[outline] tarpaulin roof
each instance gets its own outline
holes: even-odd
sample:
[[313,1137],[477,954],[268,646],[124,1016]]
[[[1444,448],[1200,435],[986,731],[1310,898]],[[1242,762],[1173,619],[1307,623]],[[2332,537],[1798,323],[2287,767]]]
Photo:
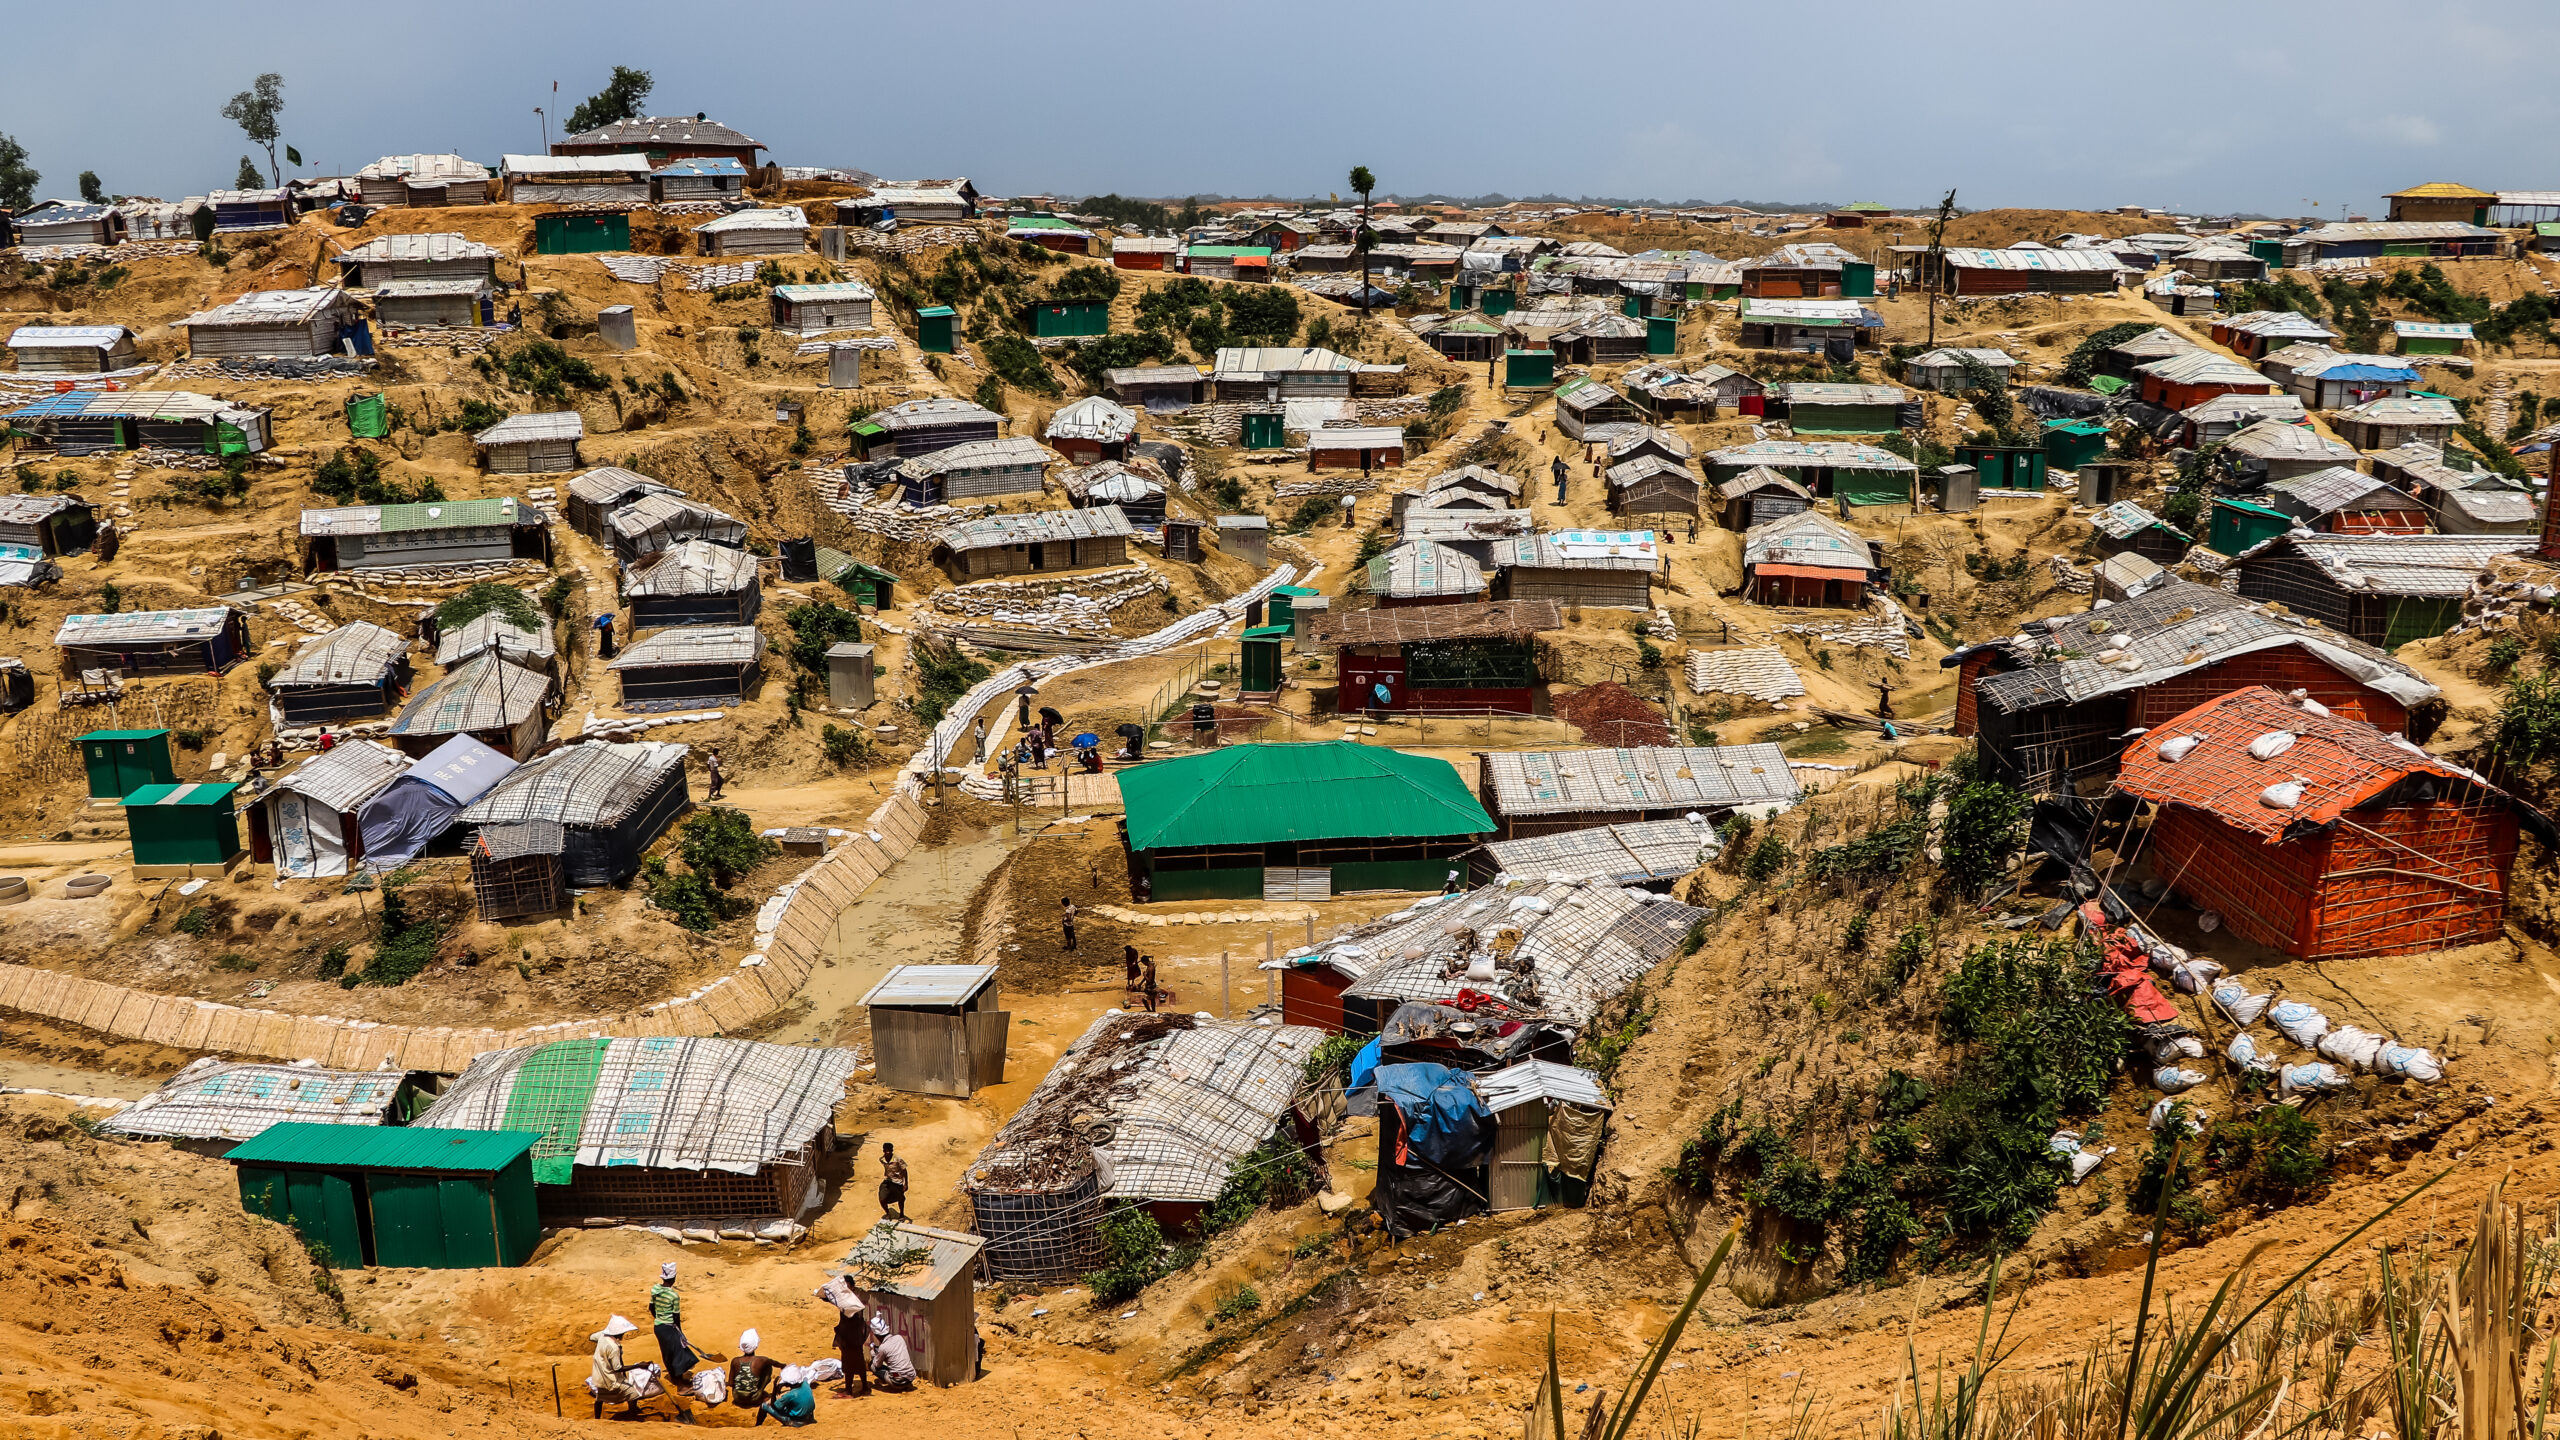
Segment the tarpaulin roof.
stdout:
[[482,446],[582,439],[584,434],[582,415],[575,411],[512,415],[474,436],[474,442]]
[[[2324,826],[2377,798],[2410,776],[2427,775],[2474,786],[2489,795],[2506,798],[2471,772],[2441,760],[2362,721],[2314,713],[2261,685],[2224,694],[2161,724],[2126,748],[2117,785],[2132,795],[2200,810],[2273,844],[2303,826]],[[2279,731],[2293,734],[2293,741],[2272,758],[2258,759],[2249,747],[2262,737]],[[2266,804],[2262,792],[2285,782],[2302,782],[2302,797],[2291,807]],[[2204,737],[2178,761],[2162,759],[2161,750],[2170,738],[2188,735]]]
[[419,736],[445,734],[514,726],[541,708],[552,684],[545,674],[526,668],[499,651],[487,651],[466,660],[417,694],[391,722],[390,734]]
[[[1604,1006],[1678,949],[1707,912],[1654,894],[1601,880],[1561,880],[1515,875],[1510,881],[1413,907],[1318,947],[1328,966],[1357,978],[1345,993],[1365,999],[1431,1002],[1452,1000],[1461,987],[1476,988],[1576,1029],[1590,1022]],[[1453,978],[1452,964],[1488,946],[1505,928],[1519,932],[1507,966],[1491,981]]]
[[56,645],[92,648],[112,647],[117,645],[180,642],[207,640],[221,635],[237,612],[224,607],[183,610],[126,612],[111,614],[77,614],[66,617],[55,638]]
[[348,740],[314,756],[274,782],[269,793],[295,792],[333,812],[353,812],[411,768],[411,758],[391,747],[370,740]]
[[1136,413],[1101,396],[1091,396],[1061,407],[1052,417],[1044,432],[1047,438],[1084,439],[1112,443],[1127,440],[1135,431],[1139,420]]
[[516,762],[466,735],[457,735],[441,744],[358,810],[366,869],[389,869],[414,855],[449,828],[462,809],[518,767]]
[[571,827],[610,828],[635,813],[671,770],[680,769],[690,747],[680,743],[644,742],[624,744],[590,741],[566,745],[518,767],[461,815],[464,823],[490,825],[549,818]]
[[2363,536],[2297,533],[2272,537],[2234,557],[2234,561],[2253,560],[2291,551],[2315,563],[2332,583],[2347,591],[2408,597],[2458,598],[2465,596],[2495,558],[2535,550],[2538,540],[2531,536],[2424,535]]
[[1868,573],[1865,569],[1846,569],[1804,565],[1763,563],[1754,567],[1755,576],[1767,577],[1797,578],[1828,582],[1833,581],[1864,583]]
[[478,1131],[540,1128],[545,1138],[534,1146],[537,1180],[557,1184],[568,1180],[568,1166],[622,1166],[753,1174],[776,1160],[793,1159],[831,1120],[860,1057],[850,1048],[781,1045],[717,1038],[654,1037],[637,1039],[578,1039],[483,1053],[415,1123],[419,1126]]
[[1448,761],[1373,746],[1334,741],[1303,744],[1247,744],[1142,765],[1120,772],[1129,848],[1138,851],[1343,838],[1434,837],[1488,833],[1496,826]]
[[348,1072],[298,1065],[238,1063],[209,1056],[195,1060],[154,1091],[99,1124],[102,1132],[157,1139],[249,1140],[278,1122],[297,1121],[328,1125],[369,1126],[385,1124],[406,1073],[399,1070]]
[[706,540],[686,540],[633,564],[625,573],[623,588],[624,597],[652,596],[719,595],[742,591],[758,580],[758,560],[751,554]]
[[[1402,541],[1369,561],[1365,580],[1372,594],[1390,598],[1474,594],[1486,590],[1487,578],[1472,557],[1447,545],[1419,538]],[[1408,512],[1408,521],[1418,512]]]

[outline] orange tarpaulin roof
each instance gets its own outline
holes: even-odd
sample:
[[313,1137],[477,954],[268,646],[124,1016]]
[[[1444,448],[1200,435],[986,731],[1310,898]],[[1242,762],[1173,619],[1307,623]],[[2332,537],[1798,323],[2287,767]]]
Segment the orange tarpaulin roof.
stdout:
[[[2415,774],[2439,777],[2453,794],[2505,797],[2484,783],[2417,748],[2398,743],[2369,723],[2304,710],[2267,686],[2230,691],[2155,727],[2124,750],[2118,785],[2138,798],[2188,806],[2275,844],[2298,824],[2327,825]],[[2278,807],[2261,801],[2268,786],[2297,781],[2304,787],[2296,804]],[[2280,733],[2293,736],[2273,755],[2261,760],[2249,750],[2251,743]],[[2202,737],[2176,761],[2159,752],[2173,737]]]
[[1826,581],[1841,581],[1864,584],[1868,573],[1860,570],[1799,565],[1764,563],[1754,568],[1755,579],[1775,576]]

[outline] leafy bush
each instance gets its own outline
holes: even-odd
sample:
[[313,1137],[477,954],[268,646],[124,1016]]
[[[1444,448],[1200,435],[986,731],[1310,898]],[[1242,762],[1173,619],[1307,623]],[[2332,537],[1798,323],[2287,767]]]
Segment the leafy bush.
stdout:
[[533,598],[521,590],[493,582],[474,582],[461,592],[439,604],[434,612],[439,630],[449,633],[468,625],[482,616],[494,612],[506,623],[520,631],[539,634],[543,620]]
[[2513,763],[2530,764],[2560,752],[2560,676],[2547,674],[2511,676],[2492,727],[2496,746]]
[[343,504],[386,505],[438,502],[446,498],[438,483],[427,476],[408,484],[385,478],[380,459],[370,450],[349,446],[340,448],[318,467],[310,484],[315,493]]
[[1003,381],[998,376],[991,374],[982,379],[972,396],[973,402],[985,409],[1002,414],[1006,409],[1007,392]]
[[1247,1283],[1220,1297],[1215,1303],[1209,1324],[1214,1327],[1251,1313],[1261,1307],[1262,1299],[1257,1289]]
[[1288,287],[1269,284],[1254,284],[1230,288],[1224,296],[1229,334],[1237,341],[1284,345],[1294,337],[1301,319],[1297,295]]
[[1084,1275],[1083,1281],[1101,1305],[1118,1304],[1134,1298],[1168,1270],[1165,1239],[1156,1222],[1141,1211],[1132,1210],[1107,1217],[1099,1227],[1104,1249],[1104,1268]]
[[539,399],[559,407],[568,404],[570,390],[596,391],[608,388],[609,382],[585,360],[571,355],[551,340],[536,339],[514,348],[496,359],[496,367],[512,384]]
[[919,671],[919,686],[914,708],[918,718],[928,724],[937,723],[951,703],[992,673],[986,664],[970,659],[951,643],[919,636],[910,648],[910,656]]
[[698,872],[672,872],[663,859],[653,858],[643,864],[642,873],[650,903],[668,914],[679,927],[698,932],[708,932],[726,920],[746,913],[753,908],[747,901],[728,895]]
[[2514,636],[2501,636],[2490,643],[2485,660],[2489,671],[2494,674],[2503,674],[2511,670],[2522,657],[2524,650],[2522,642]]
[[680,827],[679,856],[691,870],[704,876],[725,891],[756,866],[780,853],[779,844],[761,835],[744,812],[726,807],[713,807],[697,812]]
[[1965,896],[1978,898],[2024,848],[2029,801],[2022,792],[1994,781],[1977,781],[1958,790],[1950,801],[1940,844],[1946,872]]
[[868,764],[871,749],[870,736],[866,732],[829,723],[822,728],[820,737],[822,749],[829,763],[842,767],[859,760]]
[[821,601],[791,606],[785,613],[784,620],[794,636],[786,651],[793,665],[804,674],[822,679],[826,672],[825,652],[837,643],[859,642],[861,638],[860,617],[858,611]]
[[989,369],[1008,386],[1045,397],[1055,397],[1063,394],[1063,389],[1037,348],[1024,338],[1014,335],[995,335],[983,342],[979,351]]
[[424,970],[433,961],[447,928],[435,916],[417,913],[403,889],[410,877],[404,870],[383,878],[374,955],[358,979],[360,983],[381,987],[397,986]]
[[216,918],[207,906],[198,903],[186,910],[171,922],[171,929],[175,932],[199,938],[212,928]]
[[495,404],[474,398],[466,398],[461,402],[457,415],[448,427],[454,430],[474,433],[493,427],[507,418],[507,412]]
[[1762,881],[1776,875],[1783,866],[1787,857],[1787,847],[1772,830],[1763,832],[1743,861],[1742,874],[1747,880]]

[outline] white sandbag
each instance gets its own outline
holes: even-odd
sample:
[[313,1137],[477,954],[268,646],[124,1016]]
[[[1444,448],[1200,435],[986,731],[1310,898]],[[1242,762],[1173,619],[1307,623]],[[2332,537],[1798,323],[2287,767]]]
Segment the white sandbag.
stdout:
[[2334,1066],[2322,1063],[2281,1067],[2279,1078],[2280,1092],[2285,1095],[2343,1090],[2352,1086],[2352,1076]]
[[[660,1381],[660,1368],[657,1362],[644,1362],[638,1365],[626,1368],[622,1373],[624,1381],[634,1389],[640,1399],[653,1398],[667,1393]],[[597,1385],[591,1374],[585,1382],[591,1395],[597,1393]]]
[[2169,1123],[2170,1115],[2184,1106],[2182,1114],[2183,1122],[2189,1134],[2201,1133],[2207,1118],[2203,1112],[2174,1099],[2162,1098],[2152,1107],[2147,1118],[2147,1127],[2157,1133]]
[[691,1388],[696,1397],[708,1405],[724,1405],[729,1397],[724,1368],[714,1366],[705,1366],[694,1373]]
[[2259,1074],[2271,1074],[2278,1068],[2272,1052],[2262,1049],[2248,1034],[2240,1033],[2234,1035],[2226,1050],[2227,1057],[2244,1071]]
[[2305,791],[2305,784],[2300,781],[2290,780],[2268,786],[2260,793],[2259,802],[2268,808],[2291,809],[2299,805]]
[[2255,1024],[2266,1012],[2273,999],[2272,993],[2250,994],[2245,985],[2235,979],[2225,979],[2215,984],[2210,992],[2214,1002],[2235,1025],[2244,1027]]
[[2297,1001],[2285,1001],[2272,1007],[2268,1014],[2271,1023],[2295,1044],[2307,1048],[2314,1048],[2330,1027],[2327,1017],[2310,1004]]
[[2143,1044],[2155,1063],[2165,1065],[2180,1059],[2202,1058],[2205,1052],[2202,1043],[2192,1035],[2146,1039]]
[[2156,750],[2159,759],[2167,763],[2176,763],[2184,759],[2205,737],[2200,734],[2188,733],[2173,736],[2163,742]]
[[2079,1153],[2082,1147],[2080,1132],[2066,1129],[2058,1131],[2048,1139],[2048,1152],[2058,1157],[2066,1157]]
[[2443,1073],[2442,1062],[2427,1049],[2388,1043],[2382,1046],[2369,1068],[2378,1074],[2426,1082],[2441,1080]]
[[2114,1152],[2114,1146],[2101,1151],[2082,1150],[2071,1157],[2071,1183],[2076,1186],[2099,1166],[2104,1156]]
[[812,1385],[833,1382],[842,1378],[843,1373],[841,1361],[837,1357],[829,1356],[812,1361],[805,1368],[805,1377]]
[[2359,1070],[2370,1071],[2374,1069],[2376,1057],[2387,1042],[2386,1038],[2355,1027],[2342,1027],[2322,1036],[2316,1047],[2319,1055],[2340,1065]]
[[2191,995],[2202,993],[2213,980],[2223,972],[2223,967],[2217,962],[2207,959],[2185,961],[2172,969],[2169,977],[2174,988],[2181,993]]
[[2260,735],[2251,741],[2247,748],[2251,756],[2262,761],[2272,760],[2289,750],[2295,742],[2296,736],[2290,731],[2276,731]]
[[2207,1077],[2202,1073],[2175,1066],[2164,1066],[2155,1070],[2152,1077],[2155,1087],[2166,1093],[2175,1095],[2204,1082]]

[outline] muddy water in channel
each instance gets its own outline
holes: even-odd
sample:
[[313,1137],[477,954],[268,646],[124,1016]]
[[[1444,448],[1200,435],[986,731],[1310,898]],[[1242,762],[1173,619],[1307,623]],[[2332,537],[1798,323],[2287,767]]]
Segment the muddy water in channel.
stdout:
[[824,943],[820,962],[801,989],[808,1009],[767,1039],[776,1043],[838,1044],[863,1024],[857,1002],[892,968],[900,964],[953,963],[960,959],[961,918],[974,891],[1018,843],[1006,828],[964,833],[949,845],[913,851],[839,914]]

